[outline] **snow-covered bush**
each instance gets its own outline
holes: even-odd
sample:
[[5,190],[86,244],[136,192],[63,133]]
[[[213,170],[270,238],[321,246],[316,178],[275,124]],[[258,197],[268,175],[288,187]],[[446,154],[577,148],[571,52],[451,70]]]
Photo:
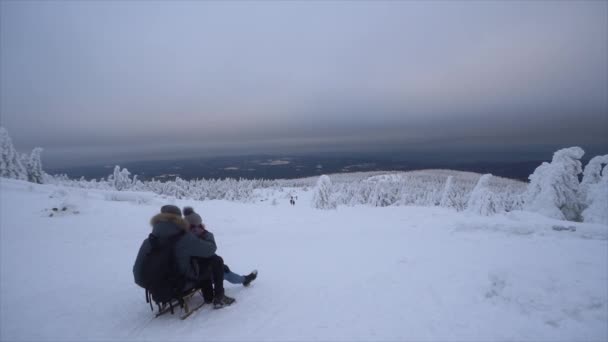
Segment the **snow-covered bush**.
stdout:
[[588,205],[582,214],[584,222],[599,223],[608,225],[608,165],[603,168],[600,180],[594,184],[590,184],[587,193],[587,197]]
[[109,201],[131,202],[137,204],[148,204],[153,202],[153,195],[150,193],[146,194],[146,193],[126,191],[109,191],[104,194],[104,198]]
[[336,201],[332,199],[331,186],[331,182],[330,178],[326,175],[320,176],[315,189],[313,195],[312,203],[313,207],[320,209],[336,209],[337,205]]
[[486,216],[492,215],[503,210],[497,202],[495,197],[489,187],[489,185],[492,175],[490,174],[484,174],[479,179],[469,198],[466,211]]
[[580,185],[578,179],[578,175],[582,172],[582,168],[580,158],[584,155],[584,151],[579,147],[572,147],[559,150],[554,153],[551,163],[545,162],[535,169],[534,173],[529,176],[530,182],[524,198],[524,208],[529,211],[537,212],[557,219],[580,220],[581,207]]

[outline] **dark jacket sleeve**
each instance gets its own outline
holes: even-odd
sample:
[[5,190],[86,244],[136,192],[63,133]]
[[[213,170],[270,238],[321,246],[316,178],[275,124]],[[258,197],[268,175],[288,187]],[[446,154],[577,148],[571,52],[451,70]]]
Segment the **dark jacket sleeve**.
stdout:
[[176,255],[179,267],[183,275],[190,279],[198,279],[199,276],[197,264],[192,262],[194,257],[207,258],[215,255],[216,247],[214,243],[198,237],[188,231],[180,240],[176,246]]
[[210,231],[205,231],[205,232],[202,237],[202,239],[211,242],[215,247],[217,251],[217,245],[215,240],[214,237],[213,233],[209,232]]
[[205,258],[213,256],[215,253],[217,248],[214,240],[210,241],[205,239],[201,239],[190,233],[186,233],[180,242],[180,246],[181,252],[191,257],[201,257]]
[[143,287],[142,282],[142,274],[141,276],[142,269],[142,265],[144,257],[149,251],[150,250],[150,246],[148,242],[148,239],[145,239],[140,247],[139,251],[134,264],[133,268],[133,272],[135,283],[142,287]]

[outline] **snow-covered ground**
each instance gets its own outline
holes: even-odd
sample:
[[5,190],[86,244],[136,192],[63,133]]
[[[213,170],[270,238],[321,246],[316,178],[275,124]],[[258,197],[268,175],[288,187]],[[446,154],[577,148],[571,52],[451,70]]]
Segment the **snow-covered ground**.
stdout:
[[[310,208],[312,192],[292,189],[268,195],[277,199],[251,204],[221,201],[176,201],[145,193],[127,193],[65,188],[1,179],[0,190],[0,341],[48,340],[77,341],[96,340],[406,340],[564,340],[608,340],[608,227],[552,220],[532,213],[518,212],[484,217],[436,207],[342,207],[326,211]],[[245,273],[258,268],[260,277],[248,288],[226,284],[228,294],[238,299],[236,305],[220,310],[203,309],[184,321],[169,314],[156,319],[145,301],[144,292],[133,283],[132,267],[138,248],[150,230],[148,221],[164,203],[193,206],[218,240],[218,252],[235,271]],[[298,195],[296,206],[289,206],[289,195]]]

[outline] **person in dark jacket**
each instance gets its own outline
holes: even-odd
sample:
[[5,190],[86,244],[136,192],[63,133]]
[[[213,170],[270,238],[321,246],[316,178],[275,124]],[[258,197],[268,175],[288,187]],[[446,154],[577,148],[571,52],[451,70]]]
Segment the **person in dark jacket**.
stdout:
[[[217,248],[215,242],[199,238],[189,231],[189,223],[182,218],[180,209],[173,205],[166,205],[161,208],[161,212],[153,217],[150,222],[152,226],[152,234],[156,236],[160,241],[165,240],[180,233],[185,232],[181,238],[176,242],[175,249],[175,255],[179,272],[185,277],[187,281],[198,283],[205,282],[209,277],[209,271],[214,275],[221,273],[223,275],[223,261],[215,259],[209,263],[208,268],[204,269],[200,269],[190,261],[194,258],[212,258],[215,254]],[[142,266],[144,258],[151,250],[151,246],[149,240],[145,239],[140,248],[133,269],[135,283],[143,287],[142,282]],[[214,281],[213,297],[204,299],[209,302],[213,299],[214,305],[218,302],[218,307],[233,303],[235,299],[225,296],[222,277],[221,281]]]
[[[197,213],[196,213],[192,207],[184,207],[183,211],[185,220],[190,224],[190,231],[195,235],[202,239],[215,243],[214,234],[207,230],[205,225],[203,224],[201,216]],[[257,270],[254,270],[247,275],[242,275],[232,272],[228,266],[224,262],[224,280],[225,280],[233,284],[241,284],[245,286],[249,286],[251,282],[257,278]]]

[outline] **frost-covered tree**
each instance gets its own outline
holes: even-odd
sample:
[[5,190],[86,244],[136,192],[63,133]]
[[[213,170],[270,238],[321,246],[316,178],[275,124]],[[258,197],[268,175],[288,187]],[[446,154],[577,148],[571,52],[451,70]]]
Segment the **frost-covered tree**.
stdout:
[[453,184],[453,176],[449,175],[447,178],[444,188],[442,192],[440,201],[439,205],[443,207],[456,208],[457,206],[456,200],[457,200],[456,188]]
[[537,212],[550,217],[558,219],[574,220],[579,221],[582,207],[581,202],[580,187],[578,176],[582,171],[580,159],[585,153],[580,147],[571,147],[558,150],[554,154],[551,163],[545,162],[535,169],[534,173],[529,176],[530,182],[524,196],[524,208],[529,211]]
[[589,161],[585,167],[583,173],[583,177],[580,186],[581,200],[585,206],[589,205],[589,191],[591,187],[595,184],[599,183],[602,178],[602,167],[608,163],[608,155],[604,155],[602,156],[597,156],[593,158]]
[[44,174],[42,167],[41,156],[43,149],[39,147],[35,147],[32,151],[27,159],[26,165],[25,163],[28,179],[28,181],[40,184],[43,184]]
[[587,208],[583,212],[582,214],[584,222],[597,223],[608,225],[608,165],[603,168],[600,179],[598,182],[589,185],[587,196],[588,204]]
[[130,189],[133,184],[133,179],[132,181],[130,177],[131,173],[125,167],[121,170],[120,166],[116,165],[113,173],[112,177],[108,177],[109,181],[113,188],[120,191]]
[[334,209],[338,206],[335,201],[332,197],[331,190],[332,185],[329,176],[325,175],[321,175],[317,183],[313,194],[312,203],[313,207],[320,209]]
[[597,183],[601,180],[602,176],[601,174],[603,165],[608,164],[608,155],[604,155],[602,156],[596,156],[589,161],[585,167],[583,173],[583,177],[581,182],[581,186],[588,184],[593,184]]
[[400,187],[396,186],[396,184],[392,182],[378,181],[369,195],[368,200],[371,205],[380,207],[389,206],[395,203],[399,197],[399,193]]
[[21,156],[15,149],[7,130],[3,127],[0,127],[0,177],[10,178],[14,179],[27,180],[27,174],[21,160]]
[[469,198],[466,211],[486,216],[494,214],[502,210],[490,188],[490,181],[493,175],[489,174],[484,174],[479,179]]

